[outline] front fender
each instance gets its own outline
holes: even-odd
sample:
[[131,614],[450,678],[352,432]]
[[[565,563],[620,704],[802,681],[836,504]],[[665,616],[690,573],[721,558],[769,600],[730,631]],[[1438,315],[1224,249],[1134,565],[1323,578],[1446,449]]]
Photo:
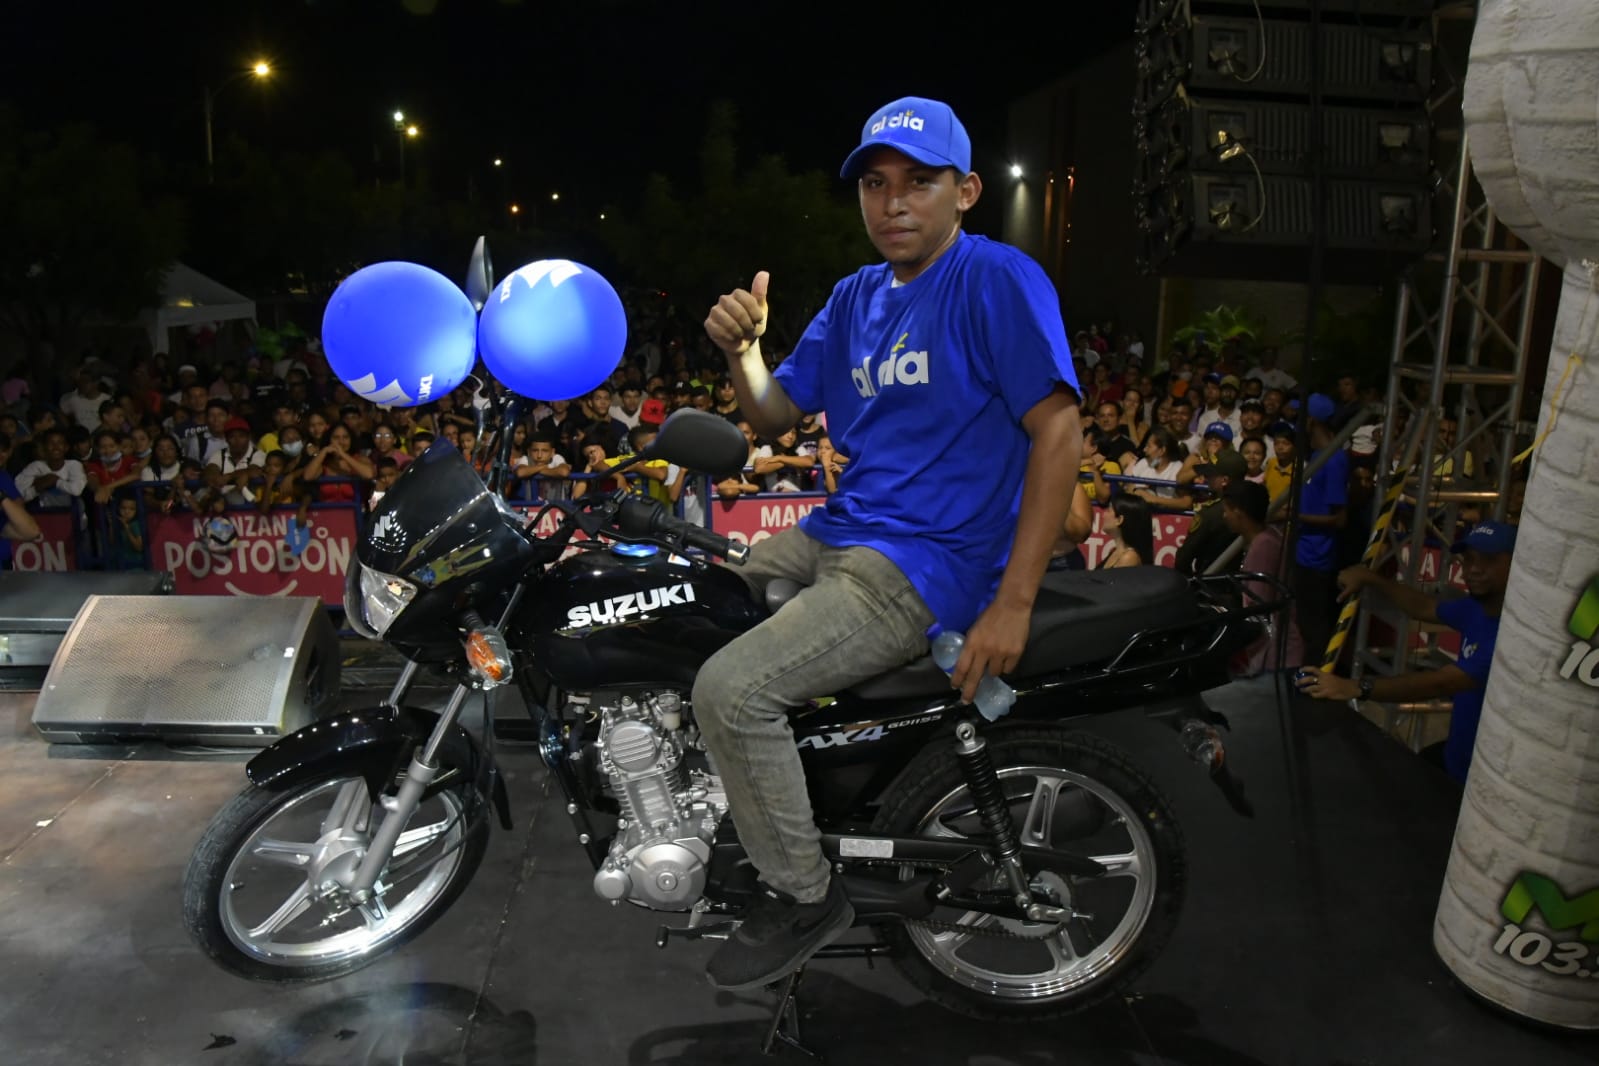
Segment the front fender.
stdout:
[[[374,803],[410,761],[413,751],[429,737],[440,719],[436,712],[413,707],[378,706],[352,710],[316,722],[284,737],[249,760],[245,773],[256,786],[273,791],[287,790],[320,778],[356,775],[364,780]],[[432,795],[462,776],[475,783],[478,798],[491,798],[503,829],[512,828],[507,789],[492,756],[458,723],[452,726],[437,754],[443,769],[458,772],[441,774],[425,795]]]

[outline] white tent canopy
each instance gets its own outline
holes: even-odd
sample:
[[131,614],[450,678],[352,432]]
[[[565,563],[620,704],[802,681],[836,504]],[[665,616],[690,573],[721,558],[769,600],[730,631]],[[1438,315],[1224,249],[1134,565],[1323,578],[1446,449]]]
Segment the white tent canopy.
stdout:
[[169,350],[168,333],[171,328],[233,320],[248,320],[253,324],[256,317],[256,306],[253,300],[181,263],[174,263],[163,279],[158,305],[141,313],[141,321],[148,333],[153,353]]

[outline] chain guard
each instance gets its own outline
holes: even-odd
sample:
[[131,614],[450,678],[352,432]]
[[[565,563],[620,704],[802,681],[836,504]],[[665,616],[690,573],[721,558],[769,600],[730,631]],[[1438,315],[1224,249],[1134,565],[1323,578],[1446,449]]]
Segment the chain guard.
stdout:
[[[1047,926],[1045,931],[1033,934],[1015,932],[1009,929],[985,927],[975,927],[955,922],[940,921],[936,919],[905,919],[902,924],[943,932],[958,932],[973,936],[1024,941],[1042,941],[1058,935],[1065,929],[1065,922]],[[946,866],[935,863],[921,863],[901,861],[866,862],[859,865],[879,867],[893,867],[904,870],[915,869],[944,873],[949,871]],[[1026,921],[1023,919],[1010,919],[995,915],[1003,921]]]

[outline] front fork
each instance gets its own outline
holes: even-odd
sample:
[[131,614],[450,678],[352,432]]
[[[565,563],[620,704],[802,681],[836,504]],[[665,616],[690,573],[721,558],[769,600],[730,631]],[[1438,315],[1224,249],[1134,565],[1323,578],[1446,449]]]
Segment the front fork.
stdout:
[[[472,686],[460,683],[453,692],[434,729],[421,749],[413,753],[403,781],[395,796],[381,795],[378,804],[387,812],[373,836],[359,866],[348,884],[350,898],[356,905],[381,911],[381,901],[373,891],[382,870],[388,864],[401,834],[420,805],[424,792],[439,774],[438,749],[457,721]],[[418,669],[417,662],[407,663],[386,702],[390,707],[400,707]]]
[[[379,803],[386,813],[348,887],[351,900],[363,909],[381,916],[382,904],[373,891],[380,873],[390,860],[400,836],[419,806],[426,790],[439,774],[438,750],[455,725],[469,693],[475,690],[475,685],[460,683],[456,687],[422,749],[412,755],[405,778],[394,797],[380,796]],[[409,660],[386,701],[390,707],[400,707],[418,668],[418,663]],[[510,597],[494,631],[495,641],[518,609],[527,586],[519,584]],[[482,626],[482,619],[469,610],[462,620],[473,631]],[[507,673],[484,682],[489,688],[509,677],[509,664],[503,664]]]

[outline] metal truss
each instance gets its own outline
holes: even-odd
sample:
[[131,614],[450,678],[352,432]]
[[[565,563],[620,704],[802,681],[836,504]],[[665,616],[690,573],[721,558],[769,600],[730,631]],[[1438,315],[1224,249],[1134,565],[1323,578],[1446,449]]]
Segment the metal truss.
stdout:
[[[1448,241],[1406,273],[1401,283],[1395,321],[1375,505],[1380,507],[1387,478],[1403,475],[1404,489],[1375,566],[1408,584],[1436,591],[1448,581],[1451,546],[1463,518],[1504,518],[1515,474],[1514,459],[1541,258],[1501,226],[1474,178],[1459,111],[1464,68],[1441,61],[1438,92],[1431,104],[1440,147],[1459,145],[1434,201],[1447,213]],[[1415,623],[1379,597],[1363,598],[1354,632],[1358,668],[1388,677],[1452,661],[1438,646],[1438,627]],[[1384,705],[1383,725],[1414,748],[1421,745],[1427,715],[1449,710],[1446,703]],[[1469,4],[1440,10],[1439,20],[1472,18]]]

